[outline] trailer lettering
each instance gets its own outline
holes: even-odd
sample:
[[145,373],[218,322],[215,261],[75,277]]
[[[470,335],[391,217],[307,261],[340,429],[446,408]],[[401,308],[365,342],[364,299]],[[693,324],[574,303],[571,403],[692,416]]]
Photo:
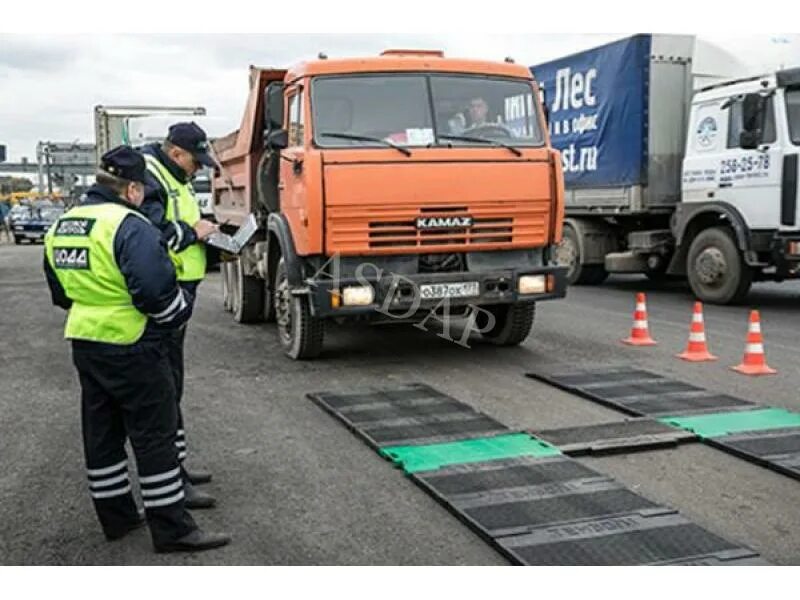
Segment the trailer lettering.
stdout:
[[556,74],[555,89],[556,93],[555,100],[551,107],[552,112],[571,109],[579,109],[585,106],[591,107],[596,105],[597,99],[593,90],[593,84],[597,74],[597,68],[590,69],[585,73],[579,72],[572,74],[570,67],[559,69]]
[[571,79],[571,87],[569,95],[572,108],[581,108],[583,105],[583,96],[582,98],[584,80],[581,73],[575,73]]
[[585,85],[584,83],[585,90],[584,95],[584,99],[586,106],[596,106],[596,98],[592,90],[592,84],[597,75],[597,71],[594,67],[587,72],[585,79]]
[[571,144],[561,151],[562,155],[562,164],[565,173],[579,173],[597,171],[598,151],[597,146],[593,146],[577,148],[575,144]]

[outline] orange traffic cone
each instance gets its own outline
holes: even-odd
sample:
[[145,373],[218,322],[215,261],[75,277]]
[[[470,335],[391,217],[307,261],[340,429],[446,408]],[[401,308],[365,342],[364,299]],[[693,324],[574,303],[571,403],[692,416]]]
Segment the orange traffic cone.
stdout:
[[704,322],[701,302],[695,302],[688,343],[685,351],[675,356],[684,360],[693,362],[712,361],[717,360],[717,357],[712,355],[708,350],[704,328]]
[[753,310],[750,314],[746,346],[742,363],[736,366],[731,368],[741,373],[748,375],[768,375],[777,373],[777,371],[767,366],[765,359],[763,340],[761,331],[759,313],[757,310]]
[[645,293],[637,293],[636,298],[636,305],[634,313],[634,320],[630,336],[622,341],[624,343],[637,346],[651,346],[658,343],[650,337],[648,326]]

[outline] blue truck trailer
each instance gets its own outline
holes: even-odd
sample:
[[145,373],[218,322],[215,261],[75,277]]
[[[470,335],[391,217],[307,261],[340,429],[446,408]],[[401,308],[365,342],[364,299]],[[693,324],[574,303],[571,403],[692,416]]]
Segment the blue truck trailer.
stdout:
[[738,79],[729,68],[716,73],[697,70],[698,46],[693,35],[638,35],[531,67],[544,96],[551,142],[561,153],[566,187],[564,240],[558,251],[558,260],[569,267],[570,283],[599,284],[611,273],[642,273],[653,279],[686,276],[697,298],[717,304],[743,301],[753,281],[797,278],[800,265],[800,235],[797,190],[797,157],[800,140],[800,71],[791,69]]

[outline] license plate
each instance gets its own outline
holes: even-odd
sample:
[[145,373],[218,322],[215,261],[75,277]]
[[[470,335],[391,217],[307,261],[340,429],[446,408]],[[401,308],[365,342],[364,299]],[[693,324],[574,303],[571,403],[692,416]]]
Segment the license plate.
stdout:
[[434,284],[426,284],[420,285],[420,294],[422,299],[460,298],[479,296],[479,282],[460,282],[458,283]]

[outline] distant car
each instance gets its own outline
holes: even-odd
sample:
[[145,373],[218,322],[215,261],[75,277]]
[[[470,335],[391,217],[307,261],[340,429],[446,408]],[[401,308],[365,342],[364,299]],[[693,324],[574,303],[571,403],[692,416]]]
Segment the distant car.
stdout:
[[16,244],[20,244],[24,239],[32,242],[41,242],[50,226],[64,213],[64,208],[48,203],[33,207],[23,206],[15,207],[10,214],[10,226]]

